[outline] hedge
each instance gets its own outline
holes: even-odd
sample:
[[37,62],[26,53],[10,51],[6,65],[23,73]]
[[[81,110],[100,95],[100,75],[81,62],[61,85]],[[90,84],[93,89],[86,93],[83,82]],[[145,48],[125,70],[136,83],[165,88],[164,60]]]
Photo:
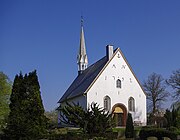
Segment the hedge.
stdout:
[[152,137],[153,136],[158,138],[158,140],[163,140],[163,137],[167,137],[173,140],[177,140],[177,134],[174,132],[158,128],[142,128],[142,129],[139,134],[139,136],[142,140],[146,140],[148,137]]

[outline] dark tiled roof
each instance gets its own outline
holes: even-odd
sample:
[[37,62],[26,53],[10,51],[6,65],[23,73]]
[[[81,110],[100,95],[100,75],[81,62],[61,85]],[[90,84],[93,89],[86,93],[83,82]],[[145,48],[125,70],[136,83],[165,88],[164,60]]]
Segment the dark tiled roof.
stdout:
[[107,62],[107,58],[106,56],[104,57],[95,63],[90,66],[85,70],[81,73],[83,74],[79,74],[67,90],[64,94],[59,101],[59,103],[60,103],[68,99],[84,94],[84,93],[94,80],[99,73],[103,68]]

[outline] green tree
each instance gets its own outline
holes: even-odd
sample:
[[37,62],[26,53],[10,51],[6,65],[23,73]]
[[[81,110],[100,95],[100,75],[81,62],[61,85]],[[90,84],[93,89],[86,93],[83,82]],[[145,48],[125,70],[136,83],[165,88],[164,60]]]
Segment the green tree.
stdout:
[[165,115],[164,116],[167,120],[167,127],[170,128],[171,126],[175,127],[180,128],[180,110],[176,109],[178,108],[173,107],[172,111],[171,111],[167,109]]
[[40,88],[36,71],[32,71],[34,72],[29,73],[29,75],[25,74],[24,78],[22,74],[16,75],[14,80],[11,97],[10,98],[11,103],[10,104],[10,113],[8,118],[8,122],[7,129],[5,129],[5,133],[7,138],[15,140],[24,139],[38,139],[46,130],[46,126],[47,120],[44,114],[44,110],[41,98],[40,92]]
[[48,123],[49,121],[49,128],[52,129],[58,126],[58,111],[57,110],[53,110],[51,111],[47,111],[46,110],[45,115],[49,120]]
[[96,104],[98,103],[91,104],[90,108],[86,111],[80,106],[77,104],[70,104],[68,102],[66,106],[60,108],[61,114],[61,121],[66,124],[71,125],[73,125],[82,128],[85,133],[92,134],[103,134],[112,128],[112,118],[110,113],[106,112],[101,108]]
[[173,107],[172,112],[172,126],[180,128],[180,112],[179,108],[177,108]]
[[29,75],[24,78],[26,84],[26,88],[27,104],[25,112],[27,116],[28,119],[29,117],[29,123],[32,130],[30,128],[30,132],[32,132],[32,134],[36,136],[39,135],[43,134],[46,131],[47,119],[44,114],[45,113],[41,97],[40,88],[36,71],[32,71],[34,72],[29,73]]
[[6,127],[6,124],[5,119],[7,118],[9,111],[9,99],[11,91],[11,82],[8,77],[7,75],[6,75],[2,72],[0,72],[0,132],[1,134],[1,130]]
[[167,120],[167,126],[169,129],[172,125],[173,124],[172,113],[170,110],[166,109],[166,114],[165,112],[164,116]]
[[134,127],[132,117],[130,113],[128,113],[128,116],[126,121],[126,125],[125,134],[126,138],[133,138],[134,136]]

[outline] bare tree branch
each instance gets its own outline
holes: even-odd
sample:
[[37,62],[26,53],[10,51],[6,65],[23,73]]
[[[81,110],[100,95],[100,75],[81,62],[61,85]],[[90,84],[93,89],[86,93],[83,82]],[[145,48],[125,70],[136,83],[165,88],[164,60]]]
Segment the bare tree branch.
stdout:
[[158,74],[154,73],[147,77],[149,78],[145,81],[144,81],[143,85],[144,89],[147,94],[147,99],[149,100],[148,105],[150,109],[151,106],[151,110],[154,112],[158,109],[163,101],[165,101],[169,94],[168,93],[165,89],[164,82],[164,80],[162,76]]
[[177,102],[180,102],[180,69],[179,69],[175,71],[174,71],[170,77],[170,78],[166,80],[166,83],[173,88],[174,92],[175,91],[172,95],[173,99]]

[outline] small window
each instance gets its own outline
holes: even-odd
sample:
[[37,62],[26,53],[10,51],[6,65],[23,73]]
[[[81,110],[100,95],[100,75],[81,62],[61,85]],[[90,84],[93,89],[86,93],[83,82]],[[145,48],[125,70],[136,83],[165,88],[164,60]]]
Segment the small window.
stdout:
[[129,111],[130,111],[134,112],[135,110],[135,101],[133,97],[130,97],[128,101],[128,105]]
[[110,111],[111,107],[111,100],[109,96],[105,96],[104,99],[104,110],[106,111]]
[[117,88],[121,88],[121,80],[119,78],[116,82],[116,86]]

